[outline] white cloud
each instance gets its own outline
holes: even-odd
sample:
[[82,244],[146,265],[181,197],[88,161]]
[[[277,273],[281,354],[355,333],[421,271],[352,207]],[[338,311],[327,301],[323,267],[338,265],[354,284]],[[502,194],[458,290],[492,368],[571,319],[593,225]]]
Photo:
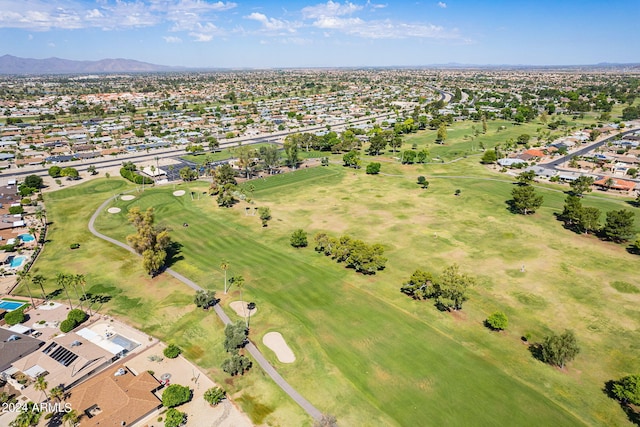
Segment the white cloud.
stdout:
[[182,39],[178,37],[172,36],[163,36],[163,40],[164,39],[166,43],[181,43],[182,41]]
[[238,5],[232,2],[197,0],[96,0],[92,2],[81,0],[30,0],[26,1],[0,0],[0,28],[23,28],[38,31],[47,31],[51,29],[63,29],[100,28],[107,30],[153,26],[165,22],[173,23],[175,31],[189,31],[197,27],[197,24],[203,25],[217,18],[217,14],[233,9]]
[[440,2],[437,3],[437,6],[441,8],[447,8],[447,4],[445,3],[440,1]]
[[212,40],[214,35],[201,33],[194,32],[190,32],[189,34],[193,39],[193,41],[200,42],[208,42]]
[[262,13],[254,12],[249,15],[243,17],[246,19],[256,21],[262,24],[262,30],[268,32],[273,32],[279,34],[294,33],[301,24],[296,22],[292,22],[268,17]]
[[327,17],[332,17],[348,15],[353,13],[362,9],[362,6],[350,2],[346,2],[343,4],[329,0],[327,3],[304,7],[301,11],[304,18],[307,19],[319,19]]

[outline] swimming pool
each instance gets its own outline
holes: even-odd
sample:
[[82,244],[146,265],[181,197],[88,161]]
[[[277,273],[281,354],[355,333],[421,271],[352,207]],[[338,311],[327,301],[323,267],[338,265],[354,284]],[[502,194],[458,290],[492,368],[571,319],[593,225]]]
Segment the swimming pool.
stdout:
[[4,309],[8,311],[12,311],[17,309],[25,304],[24,302],[8,301],[4,300],[0,300],[0,309]]
[[26,243],[31,242],[35,240],[35,238],[33,235],[29,234],[22,234],[18,236],[22,241]]
[[24,264],[23,263],[26,259],[26,257],[24,256],[19,256],[11,258],[10,265],[11,268],[17,268]]

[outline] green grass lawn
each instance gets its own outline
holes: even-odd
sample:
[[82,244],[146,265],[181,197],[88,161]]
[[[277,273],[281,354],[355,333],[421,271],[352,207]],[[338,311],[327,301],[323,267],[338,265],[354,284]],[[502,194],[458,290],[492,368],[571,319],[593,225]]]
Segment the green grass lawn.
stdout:
[[[254,181],[253,204],[240,203],[232,209],[218,209],[211,198],[173,197],[173,187],[155,188],[136,194],[135,201],[117,201],[112,204],[123,209],[120,214],[101,213],[96,226],[104,233],[122,240],[133,230],[126,222],[127,208],[153,206],[159,222],[171,228],[173,238],[184,246],[173,268],[207,288],[222,290],[221,259],[229,261],[229,275],[240,274],[247,280],[243,299],[256,302],[259,311],[252,319],[251,338],[291,384],[322,411],[335,414],[342,425],[621,425],[628,423],[620,407],[601,391],[605,382],[640,370],[639,294],[634,292],[640,280],[637,257],[626,252],[625,247],[566,231],[553,215],[561,211],[565,196],[560,186],[539,185],[546,202],[534,216],[511,215],[506,204],[513,186],[508,177],[491,172],[471,156],[447,165],[398,165],[387,152],[375,159],[384,161],[380,177],[337,166],[311,168]],[[217,368],[223,359],[221,325],[209,314],[193,309],[192,292],[164,275],[151,280],[142,273],[139,259],[92,237],[85,229],[90,214],[105,198],[130,188],[120,179],[101,179],[46,195],[47,210],[53,223],[48,244],[35,268],[50,278],[64,266],[65,271],[87,274],[91,292],[113,295],[103,309],[124,317],[156,336],[184,347],[187,355],[223,383],[225,375]],[[371,243],[383,243],[389,260],[386,269],[373,276],[358,275],[309,248],[294,250],[288,242],[291,231],[304,227],[311,239],[315,232],[346,233]],[[439,313],[430,302],[414,302],[399,292],[400,285],[418,268],[438,273],[453,261],[480,280],[461,313]],[[257,423],[296,425],[310,421],[256,368],[249,374],[226,384]],[[582,351],[564,371],[536,361],[519,338],[528,332],[535,343],[549,333],[574,329]],[[267,331],[280,331],[296,355],[295,364],[281,364],[260,339]],[[585,196],[584,204],[606,210],[630,207],[620,198],[600,194]],[[481,322],[496,309],[508,314],[510,327],[500,334],[486,330]],[[270,206],[273,218],[265,229],[257,216],[246,215],[245,207]],[[423,191],[414,182],[418,175],[428,176],[432,186]],[[220,301],[231,315],[228,303],[240,298],[237,288]],[[204,192],[208,184],[195,182],[179,187]],[[460,141],[446,156],[454,156],[470,141]],[[70,252],[68,244],[78,241],[82,247]],[[523,126],[499,134],[520,134]],[[420,144],[430,144],[424,133],[420,135]]]

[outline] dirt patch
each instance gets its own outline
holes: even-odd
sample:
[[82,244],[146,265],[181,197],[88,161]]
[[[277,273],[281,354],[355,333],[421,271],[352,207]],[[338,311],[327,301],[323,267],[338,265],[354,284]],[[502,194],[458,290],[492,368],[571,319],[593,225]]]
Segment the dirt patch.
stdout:
[[135,196],[131,195],[123,195],[122,197],[121,195],[121,200],[125,201],[129,201],[135,199]]
[[268,332],[263,338],[263,343],[270,349],[275,353],[279,361],[283,363],[291,363],[295,362],[295,356],[294,354],[282,336],[279,332]]
[[121,209],[116,207],[112,207],[108,209],[107,212],[113,214],[120,213],[121,211]]
[[185,194],[185,190],[178,190],[173,192],[173,195],[177,197],[182,196]]
[[241,301],[234,301],[229,304],[229,305],[236,313],[239,316],[245,318],[249,316],[253,316],[257,312],[257,308],[253,308],[252,310],[248,310],[247,306],[247,302]]

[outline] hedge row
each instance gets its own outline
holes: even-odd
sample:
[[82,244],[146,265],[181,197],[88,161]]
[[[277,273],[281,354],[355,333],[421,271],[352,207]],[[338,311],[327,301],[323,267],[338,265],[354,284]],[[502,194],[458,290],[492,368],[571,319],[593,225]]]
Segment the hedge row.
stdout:
[[153,180],[147,177],[137,174],[136,173],[125,168],[121,168],[120,171],[120,175],[124,178],[136,184],[153,184]]

